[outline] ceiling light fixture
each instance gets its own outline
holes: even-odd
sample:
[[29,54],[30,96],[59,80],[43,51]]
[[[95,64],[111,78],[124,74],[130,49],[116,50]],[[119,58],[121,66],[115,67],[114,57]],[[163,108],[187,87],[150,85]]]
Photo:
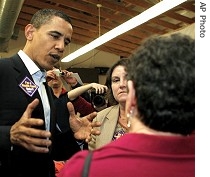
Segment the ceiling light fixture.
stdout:
[[113,29],[102,35],[88,44],[82,47],[70,54],[65,57],[60,61],[62,62],[69,62],[78,57],[94,49],[99,46],[116,37],[136,27],[165,12],[173,8],[186,1],[188,0],[163,0],[146,10],[145,11],[129,20]]

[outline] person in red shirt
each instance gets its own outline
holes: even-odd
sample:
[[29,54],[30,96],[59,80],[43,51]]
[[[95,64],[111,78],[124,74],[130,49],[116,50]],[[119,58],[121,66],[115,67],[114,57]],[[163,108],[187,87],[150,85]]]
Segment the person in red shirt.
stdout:
[[[77,88],[68,92],[66,88],[64,88],[65,84],[65,78],[66,76],[67,77],[73,73],[66,71],[65,72],[65,77],[63,76],[59,75],[60,74],[56,72],[59,70],[56,67],[52,70],[47,71],[47,77],[48,85],[51,87],[54,94],[54,100],[57,111],[56,110],[57,116],[57,127],[58,131],[62,132],[67,134],[66,138],[73,136],[73,133],[70,128],[69,123],[69,112],[67,108],[67,103],[70,102],[73,104],[76,113],[83,117],[95,111],[96,111],[91,103],[87,102],[85,99],[80,96],[81,93],[90,88],[94,88],[97,92],[104,93],[107,89],[108,88],[104,85],[99,84],[95,83],[88,84]],[[63,144],[63,146],[59,146],[61,145],[55,147],[54,158],[55,167],[56,173],[55,173],[57,177],[57,175],[64,165],[66,160],[76,153],[77,152],[81,150],[88,149],[88,144],[84,141],[75,140],[74,142],[69,140],[69,143],[65,142],[65,145],[59,135],[58,138],[56,135],[55,139],[61,143],[58,144]]]
[[127,177],[195,177],[195,79],[195,41],[188,36],[177,34],[165,37],[153,37],[144,42],[141,46],[130,58],[130,63],[127,70],[128,74],[127,82],[128,92],[125,109],[128,121],[129,132],[120,138],[94,151],[83,151],[76,154],[68,160],[64,167],[59,173],[58,177],[67,177],[71,176],[78,177],[82,176],[83,169],[89,177],[112,177],[114,176]]

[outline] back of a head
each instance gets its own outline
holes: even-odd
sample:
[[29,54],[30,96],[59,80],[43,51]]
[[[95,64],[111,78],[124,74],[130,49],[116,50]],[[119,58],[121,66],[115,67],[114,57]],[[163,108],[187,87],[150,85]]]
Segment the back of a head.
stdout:
[[193,132],[195,128],[195,41],[188,36],[179,34],[175,34],[167,37],[154,37],[147,40],[143,44],[133,56],[131,56],[131,62],[128,68],[128,78],[134,82],[134,87],[136,91],[137,102],[141,120],[145,125],[153,129],[160,131],[176,133],[187,135]]
[[48,23],[54,16],[59,17],[63,19],[72,25],[71,20],[70,16],[69,16],[63,12],[55,9],[41,9],[35,13],[32,18],[30,22],[34,27],[38,29],[39,28],[44,24]]

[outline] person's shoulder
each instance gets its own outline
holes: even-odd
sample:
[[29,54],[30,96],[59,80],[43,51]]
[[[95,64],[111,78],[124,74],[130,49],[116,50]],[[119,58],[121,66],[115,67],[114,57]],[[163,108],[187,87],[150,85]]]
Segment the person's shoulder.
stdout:
[[119,105],[113,105],[115,106],[111,106],[102,110],[103,111],[99,111],[97,114],[97,117],[94,119],[98,119],[96,120],[100,121],[100,119],[102,119],[108,115],[109,114],[115,113],[118,114],[119,110]]
[[8,72],[8,70],[14,66],[15,66],[15,62],[13,62],[19,58],[19,56],[17,54],[16,55],[9,57],[5,58],[7,57],[3,58],[1,58],[0,61],[0,68],[1,72],[4,71]]
[[19,58],[18,54],[16,54],[10,57],[5,57],[0,59],[0,63],[2,67],[3,64],[9,64],[10,62],[10,65],[12,61],[16,60],[20,60],[20,56]]
[[[112,141],[98,148],[93,151],[95,155],[95,156],[99,157],[106,156],[104,157],[111,156],[115,156],[117,154],[123,155],[123,154],[128,152],[132,149],[134,145],[132,143],[128,145],[128,142],[130,142],[130,138],[136,140],[137,138],[137,137],[135,138],[135,135],[131,135],[127,136],[125,136],[129,134],[126,134],[124,135],[118,139],[116,140],[118,141]],[[119,148],[122,147],[124,148]]]
[[90,152],[93,152],[89,150],[81,150],[83,151],[79,151],[76,153],[68,160],[67,161],[66,163],[71,163],[76,161],[79,165],[81,162],[83,165],[84,161],[84,160]]
[[82,150],[84,151],[80,151],[74,154],[71,158],[67,160],[64,166],[59,173],[58,177],[59,176],[80,176],[81,171],[83,170],[84,162],[87,156],[90,151],[86,150]]
[[118,111],[119,105],[113,105],[115,106],[111,106],[106,108],[102,110],[97,113],[98,115],[103,114],[109,113],[112,109],[113,110],[117,109]]
[[1,58],[0,61],[1,66],[3,64],[9,63],[11,58]]

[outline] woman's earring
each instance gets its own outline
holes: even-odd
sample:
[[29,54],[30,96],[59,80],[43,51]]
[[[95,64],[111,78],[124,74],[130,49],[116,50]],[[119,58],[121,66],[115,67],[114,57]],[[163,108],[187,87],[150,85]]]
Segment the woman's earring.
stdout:
[[133,116],[133,110],[130,110],[130,113],[127,114],[128,121],[127,125],[128,129],[131,125],[131,120]]

